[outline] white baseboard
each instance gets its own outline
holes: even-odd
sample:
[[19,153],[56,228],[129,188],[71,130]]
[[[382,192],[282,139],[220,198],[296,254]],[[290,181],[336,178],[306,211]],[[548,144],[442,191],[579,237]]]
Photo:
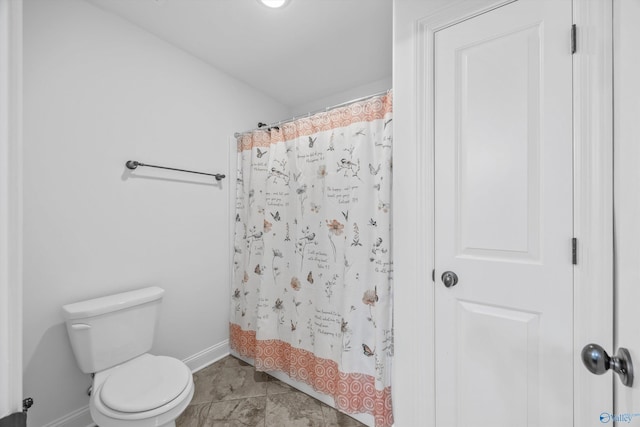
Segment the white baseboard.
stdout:
[[194,373],[206,367],[230,354],[229,340],[225,340],[221,342],[203,350],[183,360],[183,361],[191,370]]
[[[184,359],[183,361],[189,368],[194,373],[227,356],[230,352],[229,341],[225,340]],[[95,425],[90,414],[89,406],[87,405],[68,414],[42,427],[94,427]]]
[[[87,405],[60,418],[50,423],[45,425],[44,427],[94,427],[95,425],[91,417],[90,413],[89,406]],[[28,420],[28,414],[27,417]]]

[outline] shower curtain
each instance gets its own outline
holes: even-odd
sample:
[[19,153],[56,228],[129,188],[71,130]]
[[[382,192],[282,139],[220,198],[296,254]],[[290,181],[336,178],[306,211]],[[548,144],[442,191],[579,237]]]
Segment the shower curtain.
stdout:
[[231,347],[241,355],[253,358],[257,370],[278,370],[332,397],[337,408],[347,413],[369,413],[375,418],[375,427],[389,427],[393,422],[391,399],[391,362],[393,354],[392,316],[391,197],[392,141],[392,97],[389,93],[274,127],[242,134],[237,138],[238,154],[234,270],[230,327]]

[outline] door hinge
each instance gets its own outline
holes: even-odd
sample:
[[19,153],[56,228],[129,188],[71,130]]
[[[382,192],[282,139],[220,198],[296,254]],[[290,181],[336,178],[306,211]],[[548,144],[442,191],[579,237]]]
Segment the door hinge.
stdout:
[[432,272],[432,281],[435,282],[435,269],[433,269]]
[[577,238],[573,237],[575,238],[572,238],[572,263],[573,265],[577,265]]
[[577,50],[577,28],[576,24],[573,24],[571,28],[571,54],[575,54]]

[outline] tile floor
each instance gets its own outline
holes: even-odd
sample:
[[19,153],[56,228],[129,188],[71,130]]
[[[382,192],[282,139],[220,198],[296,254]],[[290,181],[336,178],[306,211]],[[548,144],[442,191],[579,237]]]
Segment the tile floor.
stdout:
[[227,357],[194,374],[195,392],[191,403],[185,411],[176,421],[177,427],[317,427],[365,427],[362,423],[342,413],[264,373],[255,371],[253,367],[231,356]]

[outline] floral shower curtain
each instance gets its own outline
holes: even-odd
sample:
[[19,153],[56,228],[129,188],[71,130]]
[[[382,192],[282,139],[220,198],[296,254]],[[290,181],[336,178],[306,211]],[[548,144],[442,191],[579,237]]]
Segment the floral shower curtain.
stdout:
[[368,413],[374,416],[376,427],[392,426],[393,421],[391,399],[391,361],[393,353],[392,320],[391,198],[392,140],[392,94],[383,95],[284,124],[278,127],[241,134],[238,138],[238,156],[234,274],[230,325],[231,347],[241,355],[254,358],[257,370],[279,370],[321,392],[333,397],[337,408],[348,413]]

